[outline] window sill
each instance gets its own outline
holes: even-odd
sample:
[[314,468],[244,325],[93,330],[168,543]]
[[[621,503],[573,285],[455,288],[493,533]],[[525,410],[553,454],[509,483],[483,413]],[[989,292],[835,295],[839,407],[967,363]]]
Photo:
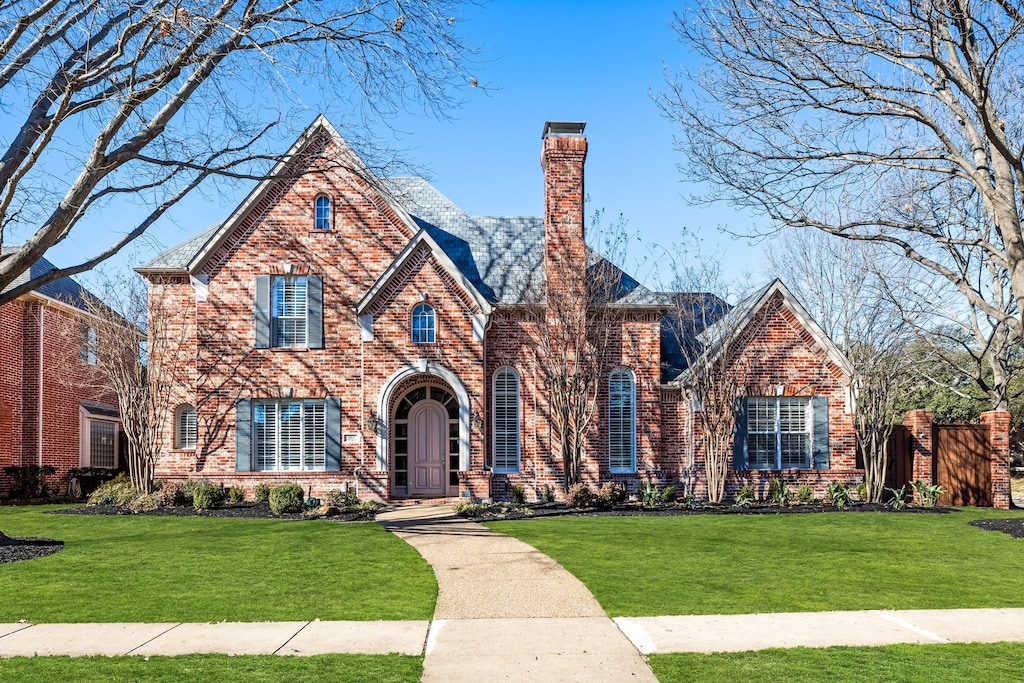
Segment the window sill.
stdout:
[[298,352],[302,353],[311,350],[310,347],[304,346],[302,347],[268,347],[267,350],[277,353],[286,352]]

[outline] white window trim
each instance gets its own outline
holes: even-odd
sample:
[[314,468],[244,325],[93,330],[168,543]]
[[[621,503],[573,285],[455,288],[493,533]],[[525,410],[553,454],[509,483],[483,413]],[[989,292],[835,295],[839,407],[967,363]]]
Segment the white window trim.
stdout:
[[[496,370],[492,378],[492,471],[496,473],[519,473],[521,468],[521,401],[520,375],[512,366],[502,366]],[[497,386],[499,375],[508,371],[515,378],[514,393],[514,405],[516,421],[515,436],[515,467],[498,467],[496,458],[498,449],[498,440],[499,434],[497,425],[498,411],[497,399],[498,393]]]
[[[285,275],[272,276],[270,283],[270,346],[274,348],[305,348],[309,341],[309,304],[308,281],[307,276]],[[301,305],[292,306],[302,312],[294,315],[277,315],[277,284],[284,280],[302,281],[303,297]],[[301,320],[304,325],[302,339],[291,343],[280,343],[278,332],[278,323],[283,320]]]
[[[435,307],[425,302],[415,304],[410,313],[410,342],[417,344],[429,344],[436,343],[437,333],[437,315]],[[430,311],[430,315],[431,325],[429,329],[430,334],[430,338],[422,341],[417,341],[416,336],[416,324],[417,316],[416,311],[422,307],[424,307]]]
[[[747,423],[746,428],[747,450],[747,468],[754,470],[809,470],[814,468],[814,426],[813,403],[810,397],[790,396],[786,397],[770,396],[747,397]],[[782,433],[791,434],[807,434],[807,449],[805,465],[798,467],[782,467]],[[751,435],[774,435],[775,441],[775,454],[774,463],[769,467],[753,464],[750,452],[750,439]],[[804,418],[806,427],[805,431],[782,431],[781,418],[781,405],[783,401],[790,402],[798,401],[803,403],[805,414]],[[756,401],[770,402],[774,404],[774,431],[752,431],[751,408],[751,403]]]
[[[174,435],[174,448],[180,450],[194,450],[197,445],[197,411],[191,404],[185,403],[178,405],[174,411],[174,423],[173,427]],[[186,440],[181,428],[181,417],[187,412],[191,412],[192,416],[192,423],[191,444]]]
[[[636,445],[636,381],[634,373],[628,367],[618,367],[609,374],[608,383],[608,398],[609,472],[628,474],[637,472]],[[622,374],[626,374],[630,382],[630,405],[629,428],[630,462],[629,467],[612,466],[612,454],[613,442],[611,438],[611,426],[612,412],[611,408],[612,394],[612,382],[615,377]]]
[[99,418],[94,416],[84,408],[80,406],[79,411],[79,434],[80,438],[79,449],[79,467],[92,467],[90,450],[91,440],[91,423],[95,421],[113,423],[115,428],[114,449],[114,466],[108,469],[117,470],[120,465],[120,443],[121,421],[114,418]]
[[[323,400],[311,399],[272,399],[268,400],[254,400],[252,405],[251,446],[250,460],[252,471],[278,472],[306,472],[327,471],[327,402]],[[281,468],[281,450],[282,440],[281,435],[280,406],[297,403],[302,405],[302,413],[298,429],[301,439],[302,450],[299,456],[300,467],[296,468]],[[272,405],[277,406],[274,424],[274,466],[270,468],[259,466],[258,450],[260,443],[257,427],[256,416],[258,407]],[[320,437],[321,446],[323,451],[320,457],[323,461],[322,465],[310,467],[306,467],[305,463],[308,457],[306,453],[306,407],[307,403],[319,403],[323,413],[323,430]]]
[[[318,231],[327,232],[333,228],[333,203],[328,195],[321,193],[316,196],[313,203],[314,213],[313,229]],[[327,206],[326,227],[320,227],[319,204],[321,199],[326,200]]]

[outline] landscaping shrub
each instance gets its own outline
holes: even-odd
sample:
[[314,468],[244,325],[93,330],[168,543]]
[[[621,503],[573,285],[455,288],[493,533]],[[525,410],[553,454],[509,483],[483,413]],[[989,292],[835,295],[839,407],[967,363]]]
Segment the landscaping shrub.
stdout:
[[746,507],[756,502],[756,493],[753,484],[747,484],[742,486],[736,494],[734,501],[734,507]]
[[549,484],[545,484],[544,488],[543,497],[543,502],[548,503],[552,503],[556,501],[556,492],[554,487]]
[[360,503],[358,496],[354,490],[337,490],[328,493],[324,499],[325,504],[335,506],[339,508],[341,512],[347,513],[356,511]]
[[127,507],[135,512],[145,512],[155,510],[161,507],[161,500],[158,493],[140,495],[130,502]]
[[50,492],[46,483],[46,477],[53,475],[56,471],[53,466],[45,465],[41,466],[35,465],[28,466],[10,466],[2,468],[4,472],[12,481],[9,495],[13,498],[40,498],[48,496]]
[[811,486],[805,483],[798,486],[797,493],[797,501],[801,504],[807,505],[815,503],[815,498],[813,490]]
[[894,489],[886,487],[886,490],[892,494],[892,498],[886,502],[887,506],[894,511],[899,511],[905,509],[906,505],[906,486],[905,484],[898,489]]
[[304,507],[304,495],[302,487],[293,483],[275,487],[270,490],[268,501],[271,510],[274,514],[295,513],[303,512]]
[[194,493],[196,489],[205,486],[211,486],[210,482],[204,479],[189,479],[180,483],[175,493],[171,504],[175,506],[194,506]]
[[648,480],[640,487],[640,498],[643,505],[648,506],[656,505],[661,502],[661,496],[654,481]]
[[919,498],[922,505],[926,507],[934,507],[940,496],[944,493],[944,489],[938,484],[927,484],[919,480],[912,483],[913,487]]
[[227,494],[222,487],[207,483],[205,483],[194,488],[192,492],[193,503],[193,507],[198,510],[211,509],[216,508],[221,506],[226,498]]
[[856,493],[860,501],[864,502],[868,502],[868,494],[866,482],[862,482],[857,485],[856,489]]
[[787,507],[791,504],[792,498],[792,493],[784,480],[780,477],[774,477],[769,482],[768,495],[770,503],[783,507]]
[[617,482],[606,482],[597,493],[596,502],[597,506],[606,509],[619,505],[625,502],[626,498],[626,491],[624,486]]
[[139,496],[139,492],[132,484],[126,474],[122,473],[113,479],[101,485],[88,497],[87,505],[110,505],[127,506]]
[[357,505],[355,512],[357,512],[362,518],[374,519],[378,511],[384,507],[384,503],[377,500],[368,500],[362,501]]
[[254,500],[257,502],[268,502],[271,490],[269,485],[261,482],[254,487]]
[[845,483],[836,481],[829,484],[826,491],[826,501],[840,509],[844,509],[849,508],[852,504],[852,498],[849,486]]
[[461,501],[455,504],[455,513],[464,517],[473,518],[482,516],[488,512],[489,506],[484,504]]
[[156,492],[157,497],[160,507],[166,507],[178,505],[178,501],[183,497],[180,491],[181,485],[177,482],[164,482]]
[[662,491],[661,498],[664,503],[675,503],[677,496],[677,489],[675,485],[670,485],[665,487]]
[[524,486],[520,484],[513,484],[510,489],[510,494],[512,502],[516,505],[524,505],[526,502],[526,491]]
[[227,496],[228,500],[234,505],[245,501],[245,491],[243,487],[237,486],[232,486],[228,489]]
[[595,497],[594,493],[586,483],[579,482],[570,486],[567,491],[565,502],[568,507],[580,508],[591,507],[594,503]]

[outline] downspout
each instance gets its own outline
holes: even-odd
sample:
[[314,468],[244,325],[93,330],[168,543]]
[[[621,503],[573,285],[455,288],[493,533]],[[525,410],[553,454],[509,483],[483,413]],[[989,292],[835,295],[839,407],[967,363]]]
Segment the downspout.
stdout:
[[[359,433],[364,433],[367,423],[367,419],[365,401],[365,348],[366,342],[362,340],[362,333],[360,332],[360,417]],[[364,469],[365,447],[365,443],[359,443],[359,463],[353,471],[355,488],[355,492],[358,497],[359,477]],[[342,436],[342,442],[344,442],[343,434]]]
[[41,304],[39,316],[39,342],[38,365],[38,379],[37,434],[37,460],[39,468],[43,466],[43,408],[44,404],[43,397],[44,386],[43,381],[44,339],[44,322],[45,304]]

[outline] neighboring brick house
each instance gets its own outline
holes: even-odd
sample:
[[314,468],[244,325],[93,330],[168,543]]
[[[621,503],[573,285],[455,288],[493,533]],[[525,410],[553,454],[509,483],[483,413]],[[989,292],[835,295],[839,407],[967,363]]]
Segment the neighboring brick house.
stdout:
[[[176,391],[157,468],[157,477],[202,477],[231,486],[296,481],[316,495],[345,486],[384,499],[505,496],[511,484],[523,484],[530,499],[563,482],[561,459],[553,455],[548,399],[536,366],[538,292],[546,287],[570,287],[583,259],[596,259],[585,247],[583,171],[588,147],[582,124],[547,123],[543,139],[545,217],[485,217],[468,215],[420,178],[375,179],[333,128],[322,116],[304,133],[264,182],[226,219],[138,269],[150,282],[150,298],[176,311],[169,335],[181,340],[177,374],[188,378]],[[778,281],[737,307],[729,320],[740,320],[753,385],[739,455],[732,482],[778,475],[822,489],[829,480],[859,481],[847,398],[848,374],[844,358]],[[643,481],[680,482],[702,496],[703,457],[697,452],[692,407],[663,319],[678,295],[653,293],[626,276],[616,302],[610,369],[598,397],[598,428],[590,432],[581,475],[589,482],[622,481],[634,490]]]
[[[2,472],[5,466],[53,466],[56,472],[46,482],[51,491],[63,492],[69,470],[81,467],[118,468],[121,463],[121,431],[115,395],[96,381],[95,356],[89,352],[87,340],[97,332],[84,308],[84,290],[73,278],[61,278],[0,306],[0,496],[8,496],[12,481]],[[11,289],[51,270],[55,267],[45,259],[41,259],[11,284]],[[3,255],[11,254],[12,249],[4,247]]]

